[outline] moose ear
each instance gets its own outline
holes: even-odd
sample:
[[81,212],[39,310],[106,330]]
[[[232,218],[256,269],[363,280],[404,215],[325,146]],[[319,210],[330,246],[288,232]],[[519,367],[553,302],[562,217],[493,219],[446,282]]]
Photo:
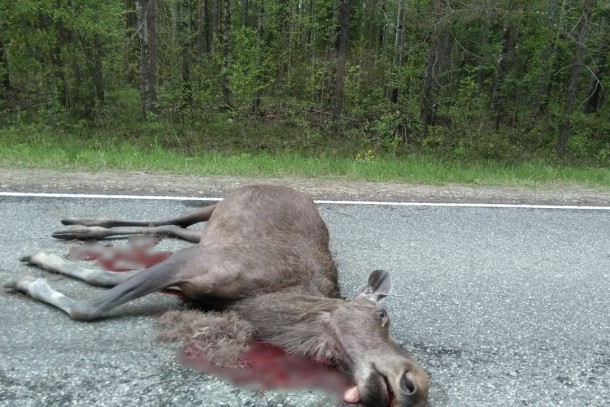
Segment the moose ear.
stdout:
[[392,285],[391,277],[388,272],[381,270],[374,270],[369,276],[367,285],[360,290],[353,298],[365,298],[371,301],[376,302],[387,296],[391,293]]

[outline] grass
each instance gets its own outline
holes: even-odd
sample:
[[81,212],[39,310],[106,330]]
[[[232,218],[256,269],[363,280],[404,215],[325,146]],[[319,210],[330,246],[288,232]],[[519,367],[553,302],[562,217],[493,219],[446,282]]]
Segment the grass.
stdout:
[[457,183],[467,185],[495,185],[537,188],[569,184],[610,190],[610,170],[606,168],[586,168],[566,166],[544,162],[529,162],[513,165],[490,162],[462,163],[430,156],[412,155],[401,157],[364,155],[362,159],[326,154],[312,156],[290,151],[250,153],[205,151],[187,155],[160,146],[153,141],[147,145],[137,144],[127,141],[73,138],[66,135],[54,137],[21,137],[14,130],[0,129],[0,166],[16,168],[41,168],[65,171],[78,170],[98,171],[102,170],[149,171],[176,174],[190,174],[210,176],[277,177],[303,177],[320,179],[378,181],[435,184]]
[[5,116],[0,123],[0,167],[53,169],[63,171],[84,170],[147,171],[189,175],[259,177],[298,177],[339,180],[401,182],[407,183],[512,186],[535,188],[563,185],[579,185],[610,190],[610,169],[602,166],[568,165],[552,159],[523,159],[516,163],[481,160],[471,161],[450,159],[433,149],[431,154],[410,152],[404,148],[397,154],[388,153],[392,150],[356,127],[338,136],[326,122],[318,122],[294,109],[268,109],[264,118],[217,112],[184,120],[172,120],[162,117],[157,120],[141,122],[132,118],[138,115],[127,107],[108,114],[113,118],[97,126],[86,120],[74,120],[66,114],[27,112]]

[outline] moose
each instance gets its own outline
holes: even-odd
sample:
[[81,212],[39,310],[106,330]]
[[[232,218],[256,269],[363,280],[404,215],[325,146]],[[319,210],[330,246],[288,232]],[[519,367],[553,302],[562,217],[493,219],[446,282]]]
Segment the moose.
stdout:
[[[74,300],[54,290],[44,279],[27,276],[11,283],[11,288],[62,310],[73,320],[90,321],[99,318],[115,307],[148,294],[170,288],[180,291],[185,298],[213,309],[234,312],[254,326],[254,336],[289,353],[303,355],[312,359],[329,361],[352,379],[353,386],[344,392],[344,402],[369,406],[427,406],[429,380],[421,366],[391,338],[389,330],[390,322],[386,311],[377,305],[379,300],[390,294],[392,283],[388,273],[379,269],[371,273],[365,286],[351,299],[342,299],[338,282],[338,271],[329,250],[329,232],[313,201],[308,195],[286,187],[266,185],[252,185],[233,190],[221,201],[186,215],[159,221],[135,221],[83,218],[70,218],[61,221],[68,228],[53,234],[57,239],[100,239],[129,234],[168,235],[198,244],[175,252],[165,260],[148,268],[122,273],[83,267],[56,254],[44,251],[24,257],[22,261],[48,271],[60,273],[109,290],[93,299]],[[197,222],[207,222],[202,230],[187,229]]]

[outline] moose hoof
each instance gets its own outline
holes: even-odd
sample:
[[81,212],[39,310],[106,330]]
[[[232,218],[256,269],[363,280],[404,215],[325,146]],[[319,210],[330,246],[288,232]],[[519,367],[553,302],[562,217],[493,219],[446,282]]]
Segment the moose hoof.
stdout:
[[66,218],[61,220],[61,223],[66,226],[78,225],[85,226],[97,226],[106,227],[108,223],[108,219],[102,218]]
[[41,279],[34,277],[30,276],[26,276],[18,280],[12,280],[4,283],[3,286],[6,289],[12,291],[17,291],[28,294],[28,289],[30,285]]
[[46,259],[50,257],[57,257],[58,255],[51,252],[44,250],[42,250],[30,255],[26,255],[20,258],[20,261],[26,263],[36,265],[38,265]]
[[83,240],[96,239],[100,239],[108,236],[109,230],[101,227],[93,227],[78,225],[73,225],[68,227],[68,229],[57,231],[52,233],[52,237],[59,239],[66,240],[76,239]]
[[43,250],[31,255],[23,256],[20,260],[25,263],[35,266],[44,270],[58,272],[61,267],[61,265],[64,261],[58,254]]

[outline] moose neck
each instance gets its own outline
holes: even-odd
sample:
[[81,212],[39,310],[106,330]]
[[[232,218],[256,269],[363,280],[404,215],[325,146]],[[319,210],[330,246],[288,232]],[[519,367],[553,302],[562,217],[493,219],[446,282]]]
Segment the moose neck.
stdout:
[[338,303],[345,300],[337,298],[330,298],[320,295],[300,293],[289,290],[285,291],[261,295],[246,299],[239,302],[231,307],[254,326],[257,337],[282,348],[289,353],[303,355],[315,360],[326,362],[337,362],[341,364],[340,350],[335,336],[328,323],[328,317],[331,311],[336,308]]

